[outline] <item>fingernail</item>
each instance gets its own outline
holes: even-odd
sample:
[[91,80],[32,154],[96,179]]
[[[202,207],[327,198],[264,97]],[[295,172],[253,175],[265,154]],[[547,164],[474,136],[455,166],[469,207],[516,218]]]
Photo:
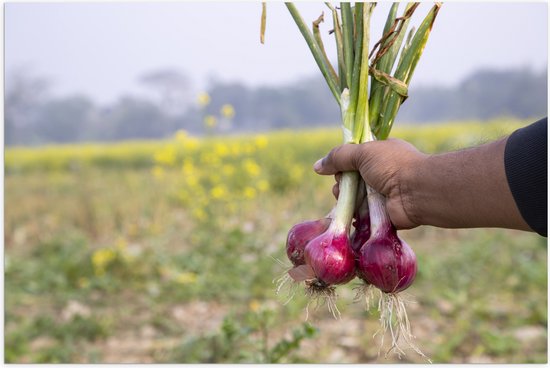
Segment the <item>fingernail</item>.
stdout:
[[316,162],[315,163],[313,167],[314,170],[316,171],[320,171],[322,167],[323,158],[320,159]]

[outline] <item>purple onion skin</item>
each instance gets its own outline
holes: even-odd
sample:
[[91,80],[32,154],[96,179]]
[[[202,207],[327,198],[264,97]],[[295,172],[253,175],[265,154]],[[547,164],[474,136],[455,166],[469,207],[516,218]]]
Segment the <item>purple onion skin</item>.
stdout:
[[352,235],[350,240],[352,249],[357,259],[360,254],[360,250],[365,243],[367,242],[370,237],[371,233],[370,228],[370,221],[369,216],[365,218],[360,218],[356,219],[354,223],[355,231]]
[[317,279],[327,285],[331,285],[344,284],[352,280],[355,276],[355,257],[350,245],[349,239],[346,233],[337,234],[329,230],[309,242],[305,249],[305,262],[312,267]]
[[321,218],[323,219],[302,222],[293,226],[288,233],[286,247],[287,256],[294,266],[297,266],[305,264],[304,252],[305,248],[309,241],[313,239],[326,231],[331,222],[331,218]]
[[395,229],[392,225],[378,232],[370,239],[365,244],[360,251],[357,274],[362,279],[368,283],[372,284],[385,293],[396,293],[407,289],[414,281],[417,269],[417,264],[416,257],[412,249],[406,242],[399,238]]

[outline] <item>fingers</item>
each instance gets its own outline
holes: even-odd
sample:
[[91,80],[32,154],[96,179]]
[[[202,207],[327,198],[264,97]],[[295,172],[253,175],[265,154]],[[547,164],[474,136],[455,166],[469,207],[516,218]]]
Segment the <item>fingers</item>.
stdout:
[[327,156],[317,161],[314,165],[314,169],[318,174],[325,175],[331,175],[345,171],[355,171],[359,169],[359,163],[361,162],[362,150],[363,145],[353,144],[345,144],[332,149]]

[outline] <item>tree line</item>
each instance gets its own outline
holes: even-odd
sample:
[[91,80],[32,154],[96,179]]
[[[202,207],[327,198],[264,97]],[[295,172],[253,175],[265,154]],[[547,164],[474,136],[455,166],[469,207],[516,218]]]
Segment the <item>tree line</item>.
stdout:
[[[200,105],[192,94],[190,82],[183,72],[172,70],[158,70],[143,76],[139,79],[150,93],[146,96],[127,95],[110,104],[100,105],[84,94],[56,97],[49,93],[48,80],[25,73],[17,73],[7,76],[5,96],[5,145],[31,145],[88,141],[113,141],[131,139],[153,139],[166,137],[181,129],[196,135],[213,133],[253,132],[321,126],[334,126],[340,119],[339,110],[323,80],[319,78],[305,78],[283,86],[275,87],[270,86],[252,87],[236,82],[212,81],[207,89],[208,102]],[[411,87],[409,99],[403,104],[397,119],[399,123],[426,123],[468,119],[486,119],[502,117],[537,118],[547,115],[547,72],[522,68],[510,70],[478,70],[453,87]],[[226,120],[219,112],[227,105],[232,106],[236,115]],[[217,118],[225,124],[213,125]],[[210,117],[211,124],[205,124],[206,117]]]

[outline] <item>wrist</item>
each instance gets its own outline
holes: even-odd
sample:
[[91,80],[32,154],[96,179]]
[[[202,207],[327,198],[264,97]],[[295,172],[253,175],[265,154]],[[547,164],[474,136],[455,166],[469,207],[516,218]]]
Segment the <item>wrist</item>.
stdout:
[[423,155],[402,168],[398,173],[396,182],[399,198],[404,215],[413,226],[413,227],[425,224],[422,213],[422,209],[418,200],[421,187],[421,177],[420,173],[424,171],[425,162],[429,159],[429,155]]

